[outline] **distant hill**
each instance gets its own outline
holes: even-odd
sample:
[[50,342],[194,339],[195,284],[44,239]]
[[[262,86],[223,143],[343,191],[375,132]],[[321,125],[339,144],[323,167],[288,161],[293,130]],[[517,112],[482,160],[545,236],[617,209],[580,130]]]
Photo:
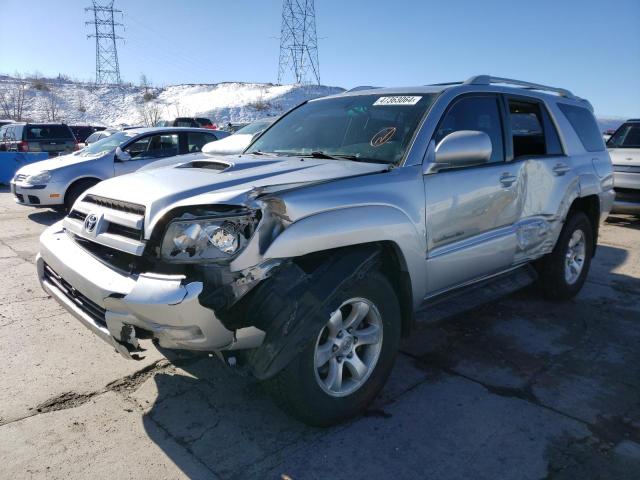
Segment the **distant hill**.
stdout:
[[[178,116],[207,116],[218,123],[250,121],[256,119],[280,114],[307,99],[339,93],[345,89],[327,86],[281,85],[235,82],[212,84],[188,84],[169,86],[164,88],[131,86],[101,86],[62,79],[37,79],[19,80],[12,77],[0,75],[0,95],[11,96],[18,84],[23,83],[25,95],[23,117],[33,121],[49,121],[53,118],[70,123],[89,123],[109,126],[124,124],[135,125],[145,123],[144,118],[151,115],[160,119],[172,119]],[[0,118],[7,116],[3,110],[0,96]]]
[[[278,115],[307,99],[340,93],[344,88],[326,86],[280,85],[238,82],[227,82],[215,84],[180,84],[161,88],[134,86],[96,86],[89,83],[75,82],[64,78],[19,80],[10,76],[0,75],[0,118],[7,116],[2,108],[2,94],[8,95],[20,83],[24,84],[25,92],[23,117],[33,121],[49,121],[53,118],[70,123],[87,123],[114,126],[122,124],[135,125],[149,123],[149,119],[170,119],[180,116],[205,116],[219,123],[249,121],[268,116]],[[618,126],[626,119],[615,117],[597,117],[601,132]]]

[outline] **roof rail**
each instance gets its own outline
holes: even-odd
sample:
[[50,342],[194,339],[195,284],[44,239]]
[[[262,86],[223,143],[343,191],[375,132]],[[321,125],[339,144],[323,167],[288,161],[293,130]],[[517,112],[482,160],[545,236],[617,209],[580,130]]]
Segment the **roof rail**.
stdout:
[[379,89],[383,87],[370,86],[366,86],[362,85],[364,86],[357,86],[347,90],[344,92],[343,93],[355,92],[357,91],[375,89]]
[[478,75],[469,78],[463,83],[467,85],[480,85],[501,84],[505,84],[519,86],[529,89],[535,90],[555,92],[561,96],[572,99],[577,99],[573,93],[566,89],[558,88],[535,83],[499,77],[495,77],[488,75]]

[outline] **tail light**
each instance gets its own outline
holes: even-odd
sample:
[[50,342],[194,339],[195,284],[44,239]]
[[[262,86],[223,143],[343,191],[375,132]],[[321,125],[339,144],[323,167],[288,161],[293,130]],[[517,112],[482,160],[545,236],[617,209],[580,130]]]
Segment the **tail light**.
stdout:
[[18,150],[19,151],[23,152],[27,152],[29,151],[29,147],[27,142],[25,141],[20,141],[17,146]]

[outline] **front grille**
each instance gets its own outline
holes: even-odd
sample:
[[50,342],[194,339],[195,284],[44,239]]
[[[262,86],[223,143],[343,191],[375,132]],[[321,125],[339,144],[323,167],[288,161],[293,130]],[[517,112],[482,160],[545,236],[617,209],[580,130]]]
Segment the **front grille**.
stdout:
[[53,270],[50,266],[45,263],[44,266],[44,278],[50,283],[57,287],[64,295],[101,326],[106,327],[106,322],[105,318],[106,310],[94,302],[89,299],[73,287]]
[[137,229],[114,223],[109,223],[106,231],[108,233],[125,237],[140,241],[142,236],[142,231]]
[[629,202],[640,203],[640,190],[621,188],[615,188],[616,200]]
[[84,197],[82,201],[98,205],[103,207],[128,213],[138,214],[143,216],[145,213],[145,208],[143,205],[112,199],[91,194],[89,194]]
[[77,244],[93,255],[93,256],[107,265],[116,269],[125,274],[130,274],[136,271],[141,260],[138,256],[117,250],[112,248],[75,235],[73,237]]
[[83,223],[86,217],[86,214],[77,210],[72,210],[68,215],[69,218],[71,218],[79,220]]
[[640,166],[630,165],[613,165],[613,168],[614,172],[623,173],[640,173]]

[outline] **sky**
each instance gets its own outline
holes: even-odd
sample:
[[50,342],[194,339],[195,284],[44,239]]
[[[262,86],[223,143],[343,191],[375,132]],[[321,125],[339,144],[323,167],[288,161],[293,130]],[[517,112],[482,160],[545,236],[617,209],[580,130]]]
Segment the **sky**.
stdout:
[[[640,117],[640,0],[535,0],[451,0],[445,3],[425,0],[315,0],[321,83],[348,88],[359,85],[403,86],[462,80],[476,74],[489,74],[564,87],[592,102],[598,116]],[[122,79],[138,84],[142,72],[157,86],[184,83],[214,83],[224,81],[271,82],[277,81],[282,0],[115,0],[114,7],[123,11],[118,48]],[[0,0],[1,14],[4,19],[0,28],[0,73],[38,72],[46,76],[66,75],[83,80],[93,80],[95,73],[95,44],[85,23],[90,17],[84,9],[91,0]]]

